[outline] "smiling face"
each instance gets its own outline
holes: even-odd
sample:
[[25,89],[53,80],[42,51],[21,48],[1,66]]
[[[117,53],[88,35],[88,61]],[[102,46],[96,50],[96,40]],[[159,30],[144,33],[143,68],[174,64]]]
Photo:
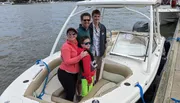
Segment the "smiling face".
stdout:
[[93,18],[93,22],[95,23],[99,23],[100,21],[100,14],[95,14],[91,17]]
[[84,40],[82,44],[81,43],[82,48],[88,49],[89,51],[91,44],[90,39],[88,38]]
[[81,18],[81,23],[83,27],[87,29],[89,27],[91,18],[89,17],[91,16],[83,16],[82,20]]
[[73,30],[69,30],[71,31],[68,31],[67,35],[67,39],[70,41],[74,41],[76,39],[77,35]]

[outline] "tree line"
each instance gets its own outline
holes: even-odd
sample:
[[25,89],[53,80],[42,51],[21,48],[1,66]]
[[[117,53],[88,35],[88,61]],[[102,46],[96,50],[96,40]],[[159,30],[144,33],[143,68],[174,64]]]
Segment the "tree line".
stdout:
[[[33,2],[42,2],[55,1],[55,2],[58,1],[83,1],[81,0],[31,0],[32,3]],[[31,3],[29,2],[30,0],[9,0],[10,2],[14,2],[14,4],[25,3]],[[0,0],[0,2],[6,2],[8,0]]]

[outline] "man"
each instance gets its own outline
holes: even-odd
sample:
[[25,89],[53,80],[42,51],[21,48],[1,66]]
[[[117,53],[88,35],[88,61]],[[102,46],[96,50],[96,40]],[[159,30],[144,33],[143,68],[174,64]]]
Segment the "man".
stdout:
[[78,34],[77,39],[79,44],[79,42],[81,37],[86,36],[90,37],[89,31],[89,27],[91,18],[91,15],[90,14],[86,12],[86,13],[81,14],[80,18],[81,20],[81,25],[80,23],[78,30],[77,28]]
[[98,81],[100,73],[101,64],[103,55],[104,55],[106,47],[106,27],[102,24],[100,22],[100,15],[101,17],[100,11],[96,9],[97,10],[93,10],[92,15],[93,22],[89,25],[90,35],[92,48],[92,52],[95,57],[96,62],[98,65],[96,75],[96,82]]
[[[90,39],[89,27],[91,19],[91,15],[90,14],[86,12],[86,13],[81,14],[80,18],[81,22],[81,23],[78,28],[77,30],[78,32],[77,39],[79,48],[80,46],[81,48],[81,39],[86,36],[88,36]],[[81,76],[78,77],[78,78],[80,81],[79,80],[78,86],[77,90],[78,88],[78,94],[76,95],[81,95],[81,89],[84,87],[81,87],[81,81],[80,83],[81,80],[80,79]],[[82,96],[78,97],[76,97],[80,99],[81,97]]]

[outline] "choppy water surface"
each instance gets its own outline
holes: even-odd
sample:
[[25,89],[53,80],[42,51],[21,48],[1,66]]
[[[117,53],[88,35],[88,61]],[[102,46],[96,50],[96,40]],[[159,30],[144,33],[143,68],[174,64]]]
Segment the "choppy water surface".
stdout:
[[[75,2],[59,2],[61,3],[47,4],[20,5],[0,6],[0,95],[10,83],[22,73],[35,63],[36,60],[46,58],[44,57],[48,56],[52,47],[56,37],[59,31],[66,19],[69,15],[74,6]],[[108,15],[113,15],[113,13],[120,13],[116,10],[114,11],[109,11],[109,13],[104,15],[108,17],[103,20],[105,24],[112,23],[118,28],[118,26],[124,28],[132,29],[132,23],[135,23],[131,16],[131,13],[127,14],[124,12],[120,14],[126,14],[125,16],[115,17],[112,18]],[[76,17],[73,21],[71,25],[78,27],[79,17]],[[122,22],[116,21],[117,18],[127,19]],[[112,28],[108,24],[106,28]],[[62,41],[58,44],[62,44],[63,40]],[[113,19],[115,22],[112,22]],[[136,20],[139,20],[136,18],[135,16]]]
[[64,3],[46,4],[23,5],[0,6],[0,61],[0,95],[8,85],[23,72],[32,65],[34,64],[37,59],[41,59],[46,57],[49,54],[55,39],[62,25],[74,6],[74,2]]

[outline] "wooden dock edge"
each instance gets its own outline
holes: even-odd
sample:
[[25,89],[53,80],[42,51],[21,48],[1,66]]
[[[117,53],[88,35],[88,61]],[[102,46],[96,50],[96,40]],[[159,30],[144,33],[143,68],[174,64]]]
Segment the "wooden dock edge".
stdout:
[[[172,86],[174,73],[177,56],[178,50],[178,44],[175,40],[171,43],[171,47],[168,54],[166,63],[164,67],[161,79],[159,85],[158,89],[156,93],[155,100],[154,98],[154,103],[170,103],[171,93]],[[179,35],[180,37],[180,18],[178,21],[174,35],[174,38],[178,37]]]

